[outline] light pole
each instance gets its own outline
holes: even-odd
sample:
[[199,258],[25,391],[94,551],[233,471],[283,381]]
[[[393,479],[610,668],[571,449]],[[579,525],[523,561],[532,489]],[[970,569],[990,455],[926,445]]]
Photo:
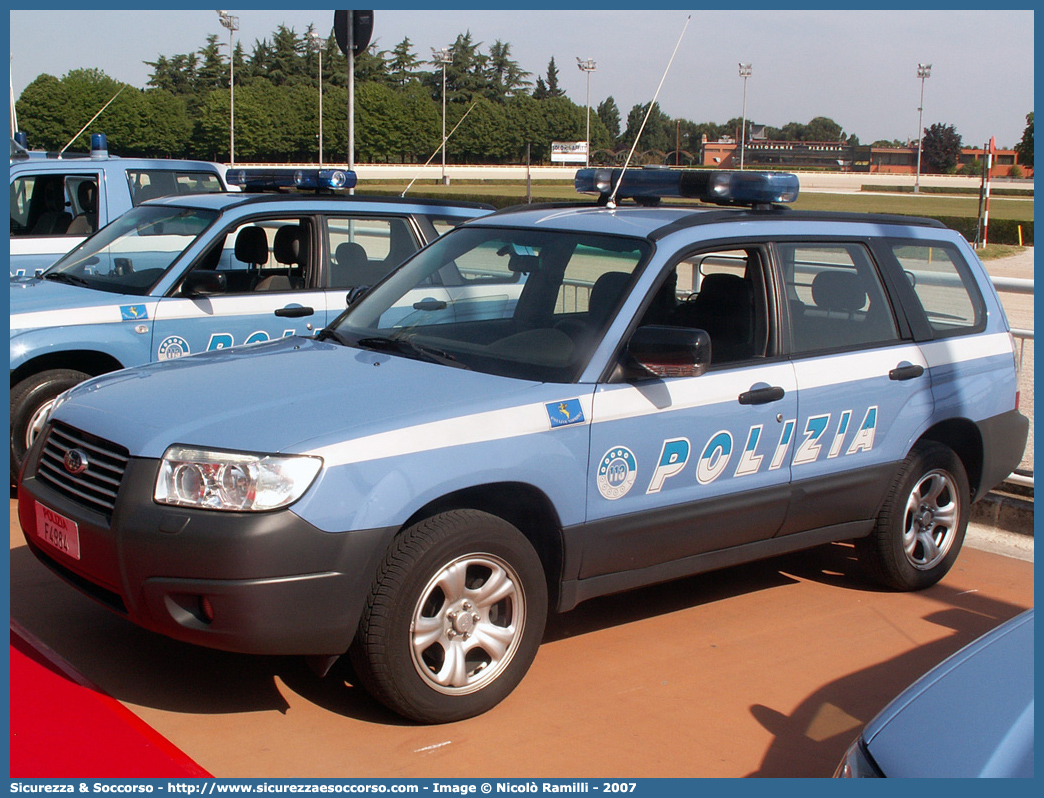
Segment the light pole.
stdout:
[[596,62],[592,59],[582,60],[577,56],[577,64],[579,69],[587,74],[587,79],[586,127],[586,139],[585,166],[589,166],[590,162],[590,81],[591,73],[596,71]]
[[921,89],[919,109],[918,138],[918,148],[917,163],[914,192],[919,194],[919,181],[921,170],[921,166],[923,135],[923,107],[924,85],[925,80],[930,77],[932,64],[928,64],[918,63],[917,74],[921,81]]
[[322,71],[322,59],[323,41],[321,36],[313,30],[309,34],[309,38],[316,47],[318,52],[319,94],[319,166],[322,167],[323,163],[323,94]]
[[441,146],[442,154],[442,183],[445,184],[446,180],[446,66],[452,62],[452,55],[449,48],[443,48],[439,49],[431,48],[433,56],[433,63],[441,64],[442,68],[442,142]]
[[239,18],[221,10],[217,10],[221,24],[229,30],[230,40],[229,61],[230,59],[230,164],[235,165],[234,146],[234,59],[233,40],[234,32],[239,29]]
[[743,93],[742,118],[740,136],[740,169],[744,170],[745,142],[745,117],[746,95],[747,80],[752,74],[752,63],[739,63],[739,75],[743,80]]

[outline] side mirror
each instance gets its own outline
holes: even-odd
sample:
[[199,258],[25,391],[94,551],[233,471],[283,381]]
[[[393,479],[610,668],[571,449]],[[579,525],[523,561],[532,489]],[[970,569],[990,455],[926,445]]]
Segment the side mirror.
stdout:
[[350,307],[354,304],[368,291],[369,287],[368,285],[360,285],[352,288],[346,296],[346,305]]
[[195,270],[187,274],[182,283],[181,295],[192,298],[226,293],[227,289],[227,278],[224,272],[208,270]]
[[643,326],[636,330],[627,345],[627,376],[632,379],[694,377],[702,375],[711,364],[711,343],[709,334],[705,330],[667,326]]

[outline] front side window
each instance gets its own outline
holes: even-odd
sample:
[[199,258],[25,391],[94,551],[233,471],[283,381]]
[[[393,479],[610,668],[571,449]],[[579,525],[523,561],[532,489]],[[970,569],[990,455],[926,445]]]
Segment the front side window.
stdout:
[[964,261],[954,248],[944,244],[894,243],[892,249],[923,308],[930,326],[937,337],[969,333],[981,329],[985,322],[985,311],[982,298]]
[[215,211],[169,207],[143,207],[130,210],[68,254],[44,273],[43,278],[110,292],[146,295],[175,261],[218,216]]
[[220,234],[206,252],[193,266],[193,270],[211,270],[224,273],[227,293],[283,292],[304,289],[313,284],[310,274],[311,228],[308,218],[280,217],[276,218],[255,218],[232,227]]
[[860,244],[826,244],[782,243],[778,247],[791,326],[792,350],[798,354],[853,347],[885,344],[898,340],[899,336],[894,317],[878,272],[865,247]]
[[93,173],[73,174],[61,174],[48,173],[19,177],[10,183],[11,236],[86,236],[98,229],[98,175]]
[[651,249],[643,240],[564,232],[499,229],[477,227],[454,230],[429,246],[360,300],[334,324],[332,333],[346,344],[426,358],[443,363],[517,378],[556,382],[571,382],[579,376],[631,287],[637,269]]

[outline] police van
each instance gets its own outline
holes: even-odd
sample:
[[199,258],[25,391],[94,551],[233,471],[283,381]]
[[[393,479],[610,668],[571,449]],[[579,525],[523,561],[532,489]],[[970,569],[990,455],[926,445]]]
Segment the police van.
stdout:
[[[1020,414],[1014,343],[1000,303],[980,261],[960,235],[930,220],[895,216],[794,211],[797,178],[777,173],[591,170],[577,172],[577,188],[599,196],[595,203],[522,207],[470,220],[424,248],[318,332],[136,368],[91,380],[59,396],[27,459],[18,490],[20,522],[31,550],[57,574],[121,616],[176,640],[238,652],[306,656],[321,674],[347,652],[362,686],[395,712],[422,722],[451,722],[486,711],[510,694],[537,655],[548,611],[566,612],[586,599],[836,541],[854,541],[859,558],[886,589],[917,590],[938,583],[958,558],[972,504],[1019,463],[1029,422]],[[428,288],[465,270],[518,291],[435,296]],[[702,205],[659,202],[670,195],[701,199]]]
[[12,276],[32,275],[48,266],[101,227],[147,199],[162,196],[220,192],[228,190],[224,177],[225,167],[215,163],[181,160],[125,158],[109,156],[105,134],[92,134],[90,155],[29,152],[12,141],[10,176],[10,272]]
[[[297,334],[308,335],[324,327],[346,307],[348,294],[359,286],[373,284],[412,253],[458,223],[493,209],[473,204],[438,201],[349,197],[343,194],[281,193],[274,191],[291,185],[303,189],[354,187],[355,173],[336,169],[273,172],[230,169],[229,178],[243,193],[183,194],[141,203],[93,236],[37,277],[10,280],[11,460],[13,477],[55,397],[78,381],[122,368]],[[496,283],[484,277],[458,274],[455,286],[429,288],[460,293],[473,283]]]

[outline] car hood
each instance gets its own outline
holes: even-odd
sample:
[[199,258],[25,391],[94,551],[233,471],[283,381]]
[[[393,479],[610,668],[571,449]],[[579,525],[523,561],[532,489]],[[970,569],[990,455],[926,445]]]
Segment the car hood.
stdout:
[[123,295],[36,278],[11,278],[10,283],[10,310],[12,331],[41,326],[63,326],[77,322],[68,320],[70,312],[93,308],[105,309],[111,313],[113,321],[120,321],[121,316],[119,306],[124,305],[147,305],[149,297]]
[[160,457],[168,446],[175,443],[254,452],[307,452],[360,437],[473,412],[477,406],[489,411],[517,405],[536,384],[300,337],[296,337],[196,355],[116,372],[85,382],[71,390],[53,415],[56,419],[126,447],[132,456]]
[[968,645],[922,677],[892,702],[867,727],[863,735],[868,750],[881,771],[888,777],[998,777],[1033,776],[1034,712],[1034,613],[1029,610]]

